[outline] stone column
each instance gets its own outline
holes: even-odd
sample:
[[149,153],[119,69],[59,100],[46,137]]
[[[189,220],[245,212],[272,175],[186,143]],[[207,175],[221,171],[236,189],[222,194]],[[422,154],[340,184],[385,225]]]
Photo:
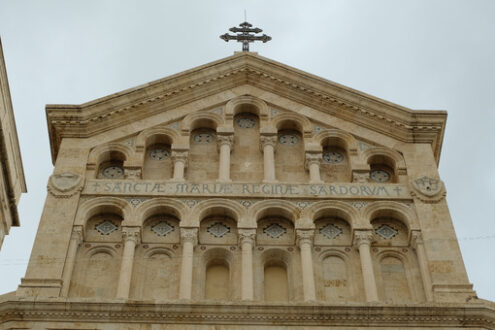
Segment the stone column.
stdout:
[[140,228],[136,227],[123,227],[122,234],[123,235],[124,247],[121,264],[119,280],[117,290],[117,298],[122,299],[128,299],[129,295],[131,281],[133,269],[135,249],[140,240]]
[[422,280],[426,298],[427,302],[433,302],[432,283],[431,278],[427,262],[426,254],[423,240],[421,232],[413,231],[412,234],[412,245],[416,250]]
[[313,267],[312,254],[312,249],[314,233],[314,229],[296,229],[297,243],[300,248],[301,258],[302,274],[304,297],[304,301],[313,301],[316,299]]
[[219,168],[218,181],[223,182],[230,182],[230,159],[231,147],[233,143],[233,139],[234,139],[233,135],[217,135],[217,139],[219,147]]
[[175,151],[173,150],[171,155],[173,162],[174,166],[173,175],[173,181],[184,181],[184,173],[185,169],[187,166],[188,152],[186,151]]
[[239,242],[242,250],[242,259],[241,298],[243,300],[253,300],[254,295],[253,272],[253,253],[252,251],[254,246],[256,231],[256,229],[238,229]]
[[194,247],[197,243],[198,228],[181,228],[180,231],[182,247],[182,261],[180,278],[179,297],[181,299],[191,299],[192,283],[193,258]]
[[82,235],[83,230],[82,226],[74,226],[72,232],[69,244],[68,249],[66,260],[63,272],[63,278],[61,294],[62,297],[67,297],[69,292],[70,284],[75,263],[76,256],[78,248],[81,243],[83,239],[83,233]]
[[274,157],[275,147],[277,140],[277,135],[260,135],[260,147],[263,153],[264,157],[264,182],[275,182],[275,161]]
[[321,183],[322,181],[320,177],[320,165],[322,158],[322,154],[320,153],[306,153],[306,160],[305,165],[308,170],[309,170],[310,178],[310,183]]
[[360,257],[366,297],[367,302],[371,302],[378,301],[378,297],[375,278],[371,256],[370,249],[371,244],[373,235],[371,230],[367,231],[356,231],[354,235],[356,244],[359,250]]

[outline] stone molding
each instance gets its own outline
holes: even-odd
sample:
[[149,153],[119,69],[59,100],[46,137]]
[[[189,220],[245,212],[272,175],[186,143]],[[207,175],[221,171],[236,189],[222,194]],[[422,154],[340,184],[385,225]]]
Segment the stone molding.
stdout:
[[311,245],[313,244],[314,234],[314,230],[312,229],[296,229],[296,243],[300,248],[302,244],[307,244]]
[[256,229],[247,229],[239,228],[237,233],[239,240],[239,245],[241,245],[245,242],[249,242],[253,247],[255,243],[256,233]]
[[316,164],[320,165],[320,164],[322,160],[322,153],[320,152],[316,153],[312,153],[306,152],[305,155],[305,168],[308,170],[311,164]]
[[187,167],[188,163],[188,151],[180,151],[172,150],[171,157],[174,163],[177,162],[182,162],[184,165],[184,167]]
[[354,240],[356,247],[358,247],[364,244],[371,246],[371,245],[373,238],[373,232],[370,230],[356,230],[354,233]]
[[275,147],[277,143],[277,136],[273,135],[260,135],[260,150],[263,152],[265,145],[270,145],[275,148]]
[[220,147],[223,145],[228,145],[231,149],[234,141],[234,136],[230,134],[228,135],[217,135],[217,139],[218,147]]
[[23,326],[44,322],[64,323],[69,322],[90,323],[94,327],[94,323],[145,324],[164,324],[168,323],[191,324],[259,325],[273,325],[275,321],[278,326],[306,326],[387,327],[445,327],[462,329],[475,327],[491,329],[495,328],[495,307],[481,302],[475,302],[467,304],[444,304],[434,303],[408,306],[408,307],[374,303],[350,306],[322,303],[318,305],[285,303],[273,304],[239,303],[231,302],[227,305],[221,304],[200,304],[196,303],[186,304],[175,301],[168,303],[141,303],[134,301],[131,305],[120,300],[109,300],[102,302],[85,302],[73,299],[43,299],[37,298],[20,300],[16,298],[0,302],[0,323],[12,325],[16,322],[22,322]]
[[78,174],[67,171],[62,173],[57,174],[53,174],[50,178],[47,187],[48,192],[53,196],[57,198],[69,198],[73,196],[82,191],[84,187],[84,181],[82,176]]
[[139,244],[140,240],[140,234],[141,228],[139,227],[122,227],[122,234],[123,240],[124,242],[129,241],[134,241],[135,244]]

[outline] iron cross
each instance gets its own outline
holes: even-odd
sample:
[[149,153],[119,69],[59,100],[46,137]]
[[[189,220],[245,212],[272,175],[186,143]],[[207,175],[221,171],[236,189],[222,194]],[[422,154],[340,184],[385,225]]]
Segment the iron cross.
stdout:
[[233,27],[228,30],[234,33],[238,33],[235,35],[230,35],[227,33],[219,37],[227,42],[230,40],[237,40],[238,42],[242,42],[243,46],[242,51],[249,51],[249,43],[256,41],[261,41],[265,43],[273,39],[265,34],[258,36],[254,35],[262,32],[262,29],[256,28],[252,28],[252,23],[244,22],[239,25],[241,27]]

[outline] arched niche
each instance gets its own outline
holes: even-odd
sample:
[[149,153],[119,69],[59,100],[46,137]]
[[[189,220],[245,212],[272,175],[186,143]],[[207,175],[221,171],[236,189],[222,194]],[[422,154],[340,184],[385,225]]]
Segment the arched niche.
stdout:
[[162,300],[175,299],[177,296],[176,284],[179,279],[178,275],[179,266],[176,260],[178,257],[168,248],[157,246],[145,249],[143,248],[136,251],[137,255],[134,263],[132,279],[130,291],[130,298],[141,300]]
[[[118,179],[124,177],[124,166],[126,161],[132,158],[134,152],[131,147],[117,143],[108,143],[93,148],[89,154],[87,164],[88,176],[93,178],[110,179]],[[116,168],[110,168],[114,166]],[[109,169],[105,171],[108,167]]]
[[315,231],[314,244],[324,246],[351,246],[352,240],[352,234],[351,227],[347,220],[341,217],[332,215],[318,217],[314,222],[315,226]]
[[102,212],[91,216],[86,222],[85,231],[84,237],[86,242],[105,242],[109,243],[114,242],[122,242],[122,222],[123,220],[122,215],[109,208],[107,211],[102,210]]
[[274,245],[279,246],[295,245],[295,231],[293,222],[288,218],[276,213],[267,213],[267,215],[260,218],[257,222],[256,241],[258,245]]
[[231,163],[230,173],[232,181],[245,182],[261,182],[263,178],[263,155],[260,149],[260,119],[251,105],[239,104],[239,112],[234,117],[234,141],[230,159]]
[[353,300],[351,287],[356,279],[353,277],[349,269],[348,258],[339,251],[328,251],[321,257],[321,266],[324,295],[325,300],[329,302],[345,302]]
[[[69,290],[69,297],[86,298],[115,298],[119,273],[116,269],[119,269],[120,263],[120,258],[117,253],[112,247],[103,245],[82,249],[78,252]],[[96,277],[99,281],[94,281]]]
[[216,131],[217,123],[209,119],[202,118],[195,121],[191,124],[190,145],[189,154],[188,158],[187,179],[192,182],[214,181],[218,178],[219,156],[217,145],[217,136]]
[[201,289],[204,299],[211,300],[231,300],[233,296],[232,269],[233,259],[232,253],[228,250],[224,248],[213,248],[207,250],[202,256],[203,279],[202,283],[204,283]]
[[276,179],[281,182],[290,182],[299,183],[308,182],[309,178],[308,174],[305,168],[305,152],[304,137],[301,125],[300,123],[292,119],[286,119],[278,122],[276,126],[277,130],[277,143],[275,147],[275,167]]
[[352,178],[352,170],[351,159],[348,147],[349,142],[337,135],[329,135],[321,140],[322,154],[322,161],[320,167],[320,171],[321,179],[325,182],[350,182]]
[[226,118],[230,120],[239,113],[244,112],[249,112],[255,114],[264,121],[268,116],[268,107],[266,103],[260,99],[253,96],[247,95],[243,95],[235,98],[231,100],[226,104],[225,111]]
[[262,271],[263,285],[262,289],[263,295],[263,300],[277,302],[285,302],[293,299],[293,295],[290,290],[292,288],[291,284],[290,264],[291,262],[289,254],[283,250],[275,248],[276,249],[270,249],[264,252],[261,256]]
[[378,256],[379,262],[379,270],[381,282],[381,293],[382,297],[381,300],[390,303],[400,304],[405,303],[410,303],[412,300],[412,290],[410,280],[408,277],[406,265],[406,259],[400,253],[388,251],[383,253]]
[[163,134],[154,134],[147,137],[144,150],[143,161],[143,168],[142,175],[144,179],[166,180],[172,178],[173,172],[173,164],[171,156],[171,146],[173,141],[169,135]]
[[388,216],[381,216],[377,215],[376,217],[372,219],[371,224],[373,228],[374,246],[408,246],[409,240],[409,233],[407,225],[403,222],[394,217]]
[[370,167],[370,178],[371,182],[380,183],[395,183],[399,182],[399,175],[405,173],[406,171],[405,163],[402,155],[395,151],[384,147],[376,147],[365,150],[362,155]]
[[148,217],[144,222],[142,228],[142,243],[161,244],[176,244],[180,242],[180,236],[179,219],[173,215],[169,213],[157,213]]

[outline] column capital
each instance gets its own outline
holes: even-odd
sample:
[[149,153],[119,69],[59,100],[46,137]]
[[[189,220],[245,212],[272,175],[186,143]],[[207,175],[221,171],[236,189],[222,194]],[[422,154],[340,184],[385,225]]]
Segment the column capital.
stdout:
[[140,228],[138,227],[123,227],[122,230],[123,242],[132,241],[136,244],[139,244],[140,240]]
[[232,134],[227,134],[223,135],[217,135],[217,142],[219,147],[221,147],[223,145],[227,145],[231,148],[233,144],[234,140],[234,135]]
[[194,245],[193,246],[197,245],[198,241],[198,228],[180,228],[180,232],[181,240],[182,243],[189,242],[190,242]]
[[359,230],[354,232],[354,241],[357,247],[358,247],[364,244],[370,246],[372,242],[373,238],[373,234],[372,230]]
[[308,244],[312,245],[314,236],[314,229],[296,229],[296,242],[299,247],[304,244]]
[[171,155],[171,157],[174,163],[176,162],[180,162],[184,163],[184,166],[187,166],[188,155],[188,151],[184,151],[172,150]]
[[252,228],[254,229],[238,229],[238,236],[239,244],[241,245],[246,242],[250,243],[253,247],[254,246],[256,234],[256,229]]
[[424,244],[423,237],[422,233],[419,231],[412,231],[411,234],[411,245],[415,248],[417,248],[418,245],[422,245]]
[[266,145],[270,145],[274,148],[277,142],[277,136],[275,135],[260,135],[260,148],[263,153],[263,150]]
[[321,162],[322,158],[322,153],[320,152],[316,153],[312,153],[306,152],[305,155],[305,165],[306,169],[310,169],[308,168],[313,164],[317,164],[318,166]]
[[72,240],[76,241],[77,244],[80,244],[83,240],[83,227],[81,226],[74,226],[72,230],[71,239]]

